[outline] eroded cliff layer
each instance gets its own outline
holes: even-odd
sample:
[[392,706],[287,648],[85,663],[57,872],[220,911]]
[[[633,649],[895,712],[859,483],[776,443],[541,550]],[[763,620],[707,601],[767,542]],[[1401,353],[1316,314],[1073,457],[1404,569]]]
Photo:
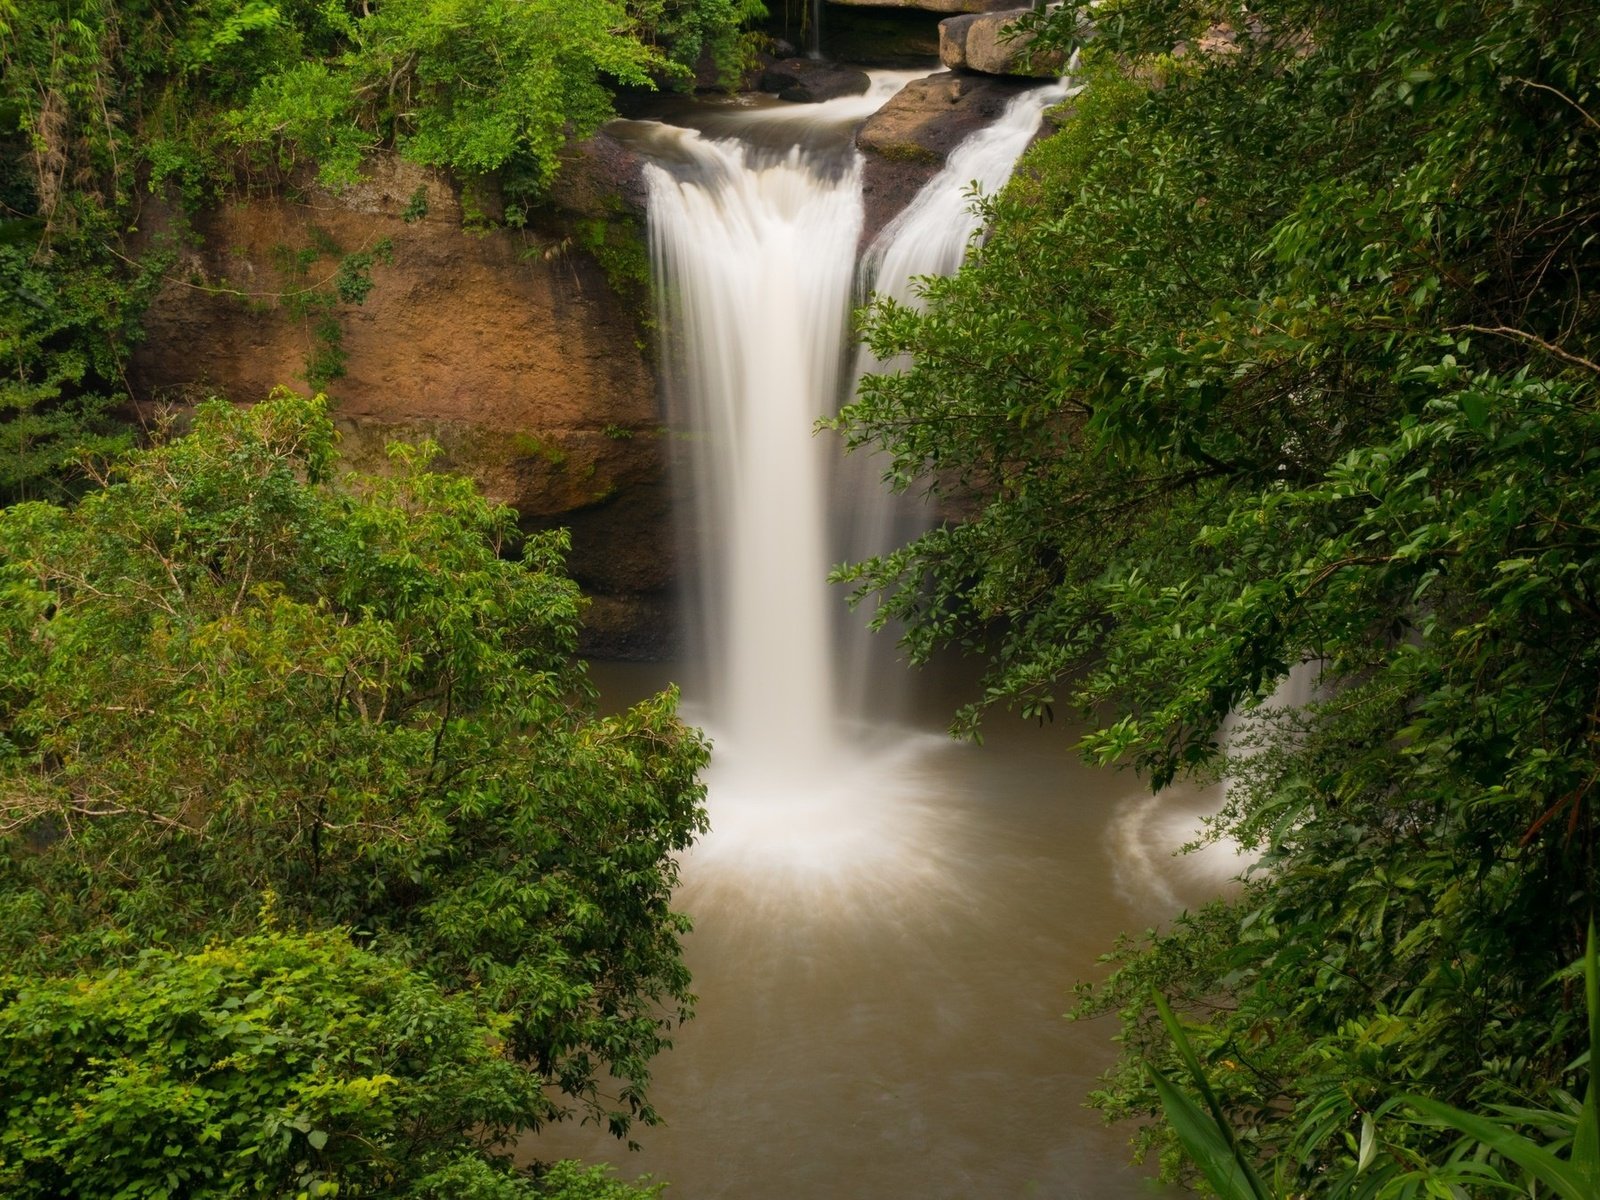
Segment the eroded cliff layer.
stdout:
[[[311,187],[293,198],[281,192],[228,203],[189,219],[177,267],[146,317],[148,336],[134,363],[136,392],[147,405],[183,404],[212,393],[247,402],[282,384],[307,390],[317,382],[333,397],[345,457],[353,468],[382,469],[388,441],[433,438],[442,448],[441,466],[471,474],[492,498],[514,506],[529,529],[562,524],[573,528],[572,573],[598,600],[591,615],[590,649],[604,654],[658,651],[673,574],[674,540],[654,377],[636,315],[612,281],[643,248],[627,243],[626,216],[575,216],[546,229],[464,229],[462,200],[444,181],[408,164],[384,158],[374,163],[366,184],[335,196]],[[145,237],[179,232],[173,213],[158,208],[146,213]],[[359,304],[339,297],[339,284],[366,273],[371,288]]]

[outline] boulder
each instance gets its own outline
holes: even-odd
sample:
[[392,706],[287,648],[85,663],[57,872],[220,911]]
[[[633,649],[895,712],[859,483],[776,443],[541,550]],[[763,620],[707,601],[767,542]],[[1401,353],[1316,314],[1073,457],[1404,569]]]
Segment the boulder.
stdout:
[[892,219],[941,168],[949,154],[972,134],[997,118],[1016,94],[1038,85],[1031,81],[944,71],[910,83],[860,127],[855,142],[865,156],[863,186],[866,209],[862,244],[867,244]]
[[589,138],[566,147],[561,154],[561,166],[550,191],[550,202],[564,213],[585,218],[609,218],[623,211],[641,220],[646,217],[648,206],[648,189],[643,176],[644,161],[636,152],[602,129]]
[[782,100],[800,103],[815,103],[847,96],[860,95],[870,90],[871,82],[866,72],[855,67],[804,58],[794,58],[775,62],[763,72],[759,85],[761,91],[776,93]]
[[952,17],[940,23],[940,60],[948,68],[992,75],[1057,78],[1064,68],[1064,58],[1058,51],[1029,58],[1028,49],[1034,38],[1030,35],[1010,37],[1007,28],[1029,12],[1029,8],[1012,8],[1007,10]]

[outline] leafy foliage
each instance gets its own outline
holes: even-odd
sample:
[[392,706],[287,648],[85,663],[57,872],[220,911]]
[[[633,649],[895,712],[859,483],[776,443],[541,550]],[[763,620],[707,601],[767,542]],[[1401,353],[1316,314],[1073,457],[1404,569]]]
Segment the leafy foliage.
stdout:
[[[192,204],[256,182],[281,183],[303,166],[335,188],[357,181],[366,155],[381,146],[451,172],[469,187],[486,174],[497,174],[515,212],[524,213],[553,180],[560,150],[610,116],[615,89],[686,81],[703,56],[731,79],[750,49],[740,24],[762,15],[759,0],[389,0],[377,5],[336,0],[0,0],[0,502],[62,494],[81,449],[105,452],[120,430],[113,411],[127,399],[123,368],[141,313],[170,258],[159,246],[134,263],[123,241],[138,221],[138,193],[167,188]],[[313,387],[337,377],[341,364],[334,322],[318,324],[319,352],[307,371]]]
[[[634,1118],[655,1119],[643,1091],[649,1064],[691,1002],[678,941],[686,922],[668,906],[679,852],[702,827],[702,741],[676,721],[670,694],[611,718],[596,718],[575,648],[578,592],[560,570],[561,537],[531,538],[518,561],[500,556],[514,533],[510,511],[487,504],[466,481],[427,472],[428,449],[396,448],[393,475],[331,486],[333,434],[322,403],[283,394],[245,411],[215,401],[197,411],[193,432],[118,464],[106,486],[71,509],[19,504],[0,516],[0,818],[8,835],[0,868],[0,936],[10,963],[49,974],[135,956],[150,944],[182,948],[253,932],[261,896],[272,893],[286,919],[315,928],[350,927],[369,948],[413,965],[449,992],[470,992],[498,1015],[505,1051],[551,1087],[525,1116],[531,1126],[563,1113],[562,1092],[622,1134]],[[615,1077],[616,1095],[602,1095],[602,1072]]]
[[[1563,2],[1231,5],[1128,0],[1096,6],[1083,95],[1061,133],[1036,149],[1010,190],[985,202],[991,234],[959,279],[927,283],[927,315],[880,301],[865,323],[875,353],[914,355],[912,371],[870,380],[840,420],[854,443],[887,447],[893,483],[953,494],[974,517],[946,523],[899,552],[843,572],[905,625],[913,656],[956,642],[991,655],[984,696],[959,718],[967,730],[995,703],[1041,717],[1069,702],[1097,723],[1083,747],[1098,760],[1131,760],[1159,787],[1189,773],[1231,775],[1220,828],[1263,854],[1244,892],[1118,951],[1119,968],[1081,1010],[1121,1012],[1127,1056],[1096,1100],[1113,1116],[1153,1115],[1160,1106],[1144,1062],[1172,1063],[1152,988],[1196,1019],[1189,1033],[1233,1129],[1260,1160],[1305,1163],[1292,1188],[1312,1194],[1357,1158],[1361,1126],[1386,1098],[1408,1090],[1467,1107],[1547,1101],[1562,1085],[1587,1030],[1555,978],[1570,978],[1594,895],[1600,548],[1597,262],[1600,228],[1600,64],[1582,12]],[[1295,666],[1320,678],[1316,701],[1301,709],[1261,708],[1229,760],[1220,733],[1228,712],[1258,706]],[[1436,1129],[1399,1125],[1385,1154],[1446,1153]],[[1083,14],[1070,5],[1038,21],[1046,44],[1074,40]]]
[[758,0],[398,0],[376,5],[286,0],[215,0],[176,6],[157,0],[49,0],[24,6],[0,5],[0,59],[7,68],[4,95],[26,137],[42,216],[55,220],[64,202],[92,193],[102,208],[115,208],[142,163],[193,190],[229,173],[233,149],[280,169],[296,159],[314,163],[329,184],[356,179],[364,153],[382,144],[466,176],[505,169],[539,186],[550,181],[558,149],[611,115],[612,88],[686,79],[702,53],[724,66],[737,62],[744,39],[739,26],[765,13]]
[[[1372,1197],[1387,1200],[1410,1200],[1418,1196],[1458,1196],[1486,1189],[1539,1196],[1541,1187],[1562,1200],[1587,1200],[1600,1191],[1600,1104],[1592,1065],[1581,1106],[1571,1113],[1570,1097],[1562,1096],[1563,1109],[1534,1109],[1499,1106],[1493,1114],[1469,1113],[1424,1097],[1394,1097],[1363,1117],[1354,1167],[1323,1188],[1328,1194],[1349,1200]],[[1221,1200],[1267,1200],[1292,1193],[1282,1181],[1294,1175],[1294,1164],[1281,1160],[1275,1166],[1276,1187],[1269,1187],[1254,1170],[1228,1123],[1182,1025],[1160,994],[1155,995],[1156,1008],[1204,1109],[1155,1066],[1148,1067],[1165,1114],[1186,1154],[1192,1159]],[[1419,1120],[1446,1126],[1464,1135],[1443,1163],[1415,1162],[1379,1157],[1375,1118],[1404,1107],[1417,1111]],[[1588,1063],[1600,1062],[1600,955],[1591,921],[1584,964],[1586,1010],[1589,1016]],[[1541,1145],[1516,1130],[1529,1124],[1557,1132],[1549,1145]]]
[[538,1079],[498,1054],[495,1034],[467,996],[446,996],[436,984],[392,959],[358,949],[336,931],[303,935],[269,932],[186,955],[150,950],[123,968],[55,980],[6,979],[1,991],[6,1117],[0,1136],[0,1183],[9,1197],[138,1196],[426,1195],[417,1183],[463,1159],[503,1176],[492,1155],[538,1106]]
[[82,452],[107,454],[129,445],[127,430],[113,415],[121,387],[121,362],[136,333],[133,320],[158,276],[155,268],[130,276],[117,267],[76,262],[69,268],[32,262],[28,247],[0,245],[0,504],[26,498],[64,498],[83,479],[73,473]]
[[412,1200],[649,1200],[659,1189],[634,1189],[570,1162],[556,1163],[536,1179],[513,1170],[504,1149],[538,1104],[539,1080],[500,1054],[497,1019],[486,1020],[470,996],[444,994],[434,982],[395,960],[354,947],[341,930],[294,935],[274,930],[186,955],[150,950],[125,967],[53,981],[10,976],[0,979],[0,1029],[4,1030],[5,1121],[0,1127],[0,1187],[18,1199],[73,1196],[206,1197],[406,1197]]

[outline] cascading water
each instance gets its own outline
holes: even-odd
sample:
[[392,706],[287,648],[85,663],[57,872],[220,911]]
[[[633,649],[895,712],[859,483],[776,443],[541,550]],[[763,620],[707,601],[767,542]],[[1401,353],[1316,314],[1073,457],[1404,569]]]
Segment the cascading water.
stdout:
[[701,567],[712,582],[697,592],[708,657],[716,665],[706,706],[722,752],[731,767],[750,764],[809,788],[816,770],[838,754],[826,572],[822,448],[809,436],[822,399],[834,391],[844,344],[860,226],[859,169],[853,162],[831,174],[805,161],[797,150],[767,162],[743,144],[686,136],[682,144],[694,171],[688,177],[649,167],[654,260],[668,303],[663,317],[672,334],[667,376],[686,393],[692,415]]
[[994,194],[1008,182],[1018,157],[1037,134],[1043,112],[1076,91],[1064,82],[1027,91],[1014,98],[996,122],[955,149],[937,176],[880,232],[865,256],[862,274],[873,291],[904,303],[917,303],[915,280],[927,276],[952,274],[960,267],[972,238],[979,230],[982,221],[972,202],[971,193]]
[[[1018,94],[995,122],[957,147],[939,173],[881,231],[864,253],[858,275],[858,296],[864,300],[869,293],[921,308],[920,279],[954,274],[982,225],[973,194],[994,195],[1008,182],[1019,157],[1038,132],[1044,111],[1077,91],[1065,80]],[[926,512],[913,498],[884,496],[880,456],[858,454],[846,460],[835,455],[835,493],[852,497],[838,530],[839,558],[857,562],[903,543],[927,526]],[[860,620],[848,628],[843,639],[844,697],[858,711],[879,687],[874,678],[884,670],[881,635],[872,635]],[[863,346],[857,354],[851,391],[864,373],[900,370],[907,364],[879,361]]]
[[[810,436],[815,420],[835,410],[847,381],[848,316],[857,292],[857,246],[862,220],[860,163],[849,146],[778,153],[681,131],[672,164],[648,167],[652,247],[668,339],[663,373],[683,402],[694,450],[700,586],[692,605],[701,618],[703,656],[713,665],[704,700],[704,719],[718,742],[717,791],[816,795],[833,787],[863,757],[848,732],[865,718],[856,689],[844,690],[836,630],[841,600],[823,581],[832,562],[887,546],[864,543],[860,528],[886,529],[891,501],[875,486],[851,487],[849,509],[858,531],[842,550],[829,536],[828,499],[844,490],[834,474],[835,448]],[[879,237],[865,262],[873,286],[899,298],[909,298],[915,276],[955,270],[978,223],[965,198],[971,182],[988,191],[1003,185],[1046,108],[1066,94],[1059,84],[1021,94],[997,122],[959,147],[944,170]]]
[[[650,156],[651,235],[675,443],[693,452],[698,662],[662,669],[685,683],[685,714],[715,739],[709,785],[712,834],[685,859],[679,902],[697,921],[685,948],[701,999],[698,1015],[659,1064],[652,1094],[671,1128],[641,1132],[645,1152],[624,1169],[655,1171],[695,1200],[933,1200],[1031,1194],[1123,1200],[1150,1190],[1126,1168],[1122,1140],[1079,1107],[1110,1054],[1103,1031],[1060,1021],[1065,995],[1119,931],[1145,919],[1120,899],[1101,845],[1120,788],[1074,760],[1062,735],[999,723],[985,747],[952,743],[941,732],[959,685],[935,672],[922,676],[903,724],[884,712],[880,693],[855,707],[841,677],[858,650],[838,638],[843,599],[821,581],[841,552],[839,510],[882,503],[881,488],[844,487],[835,444],[811,436],[813,421],[835,409],[858,369],[849,350],[848,311],[862,297],[856,264],[862,201],[851,127],[912,76],[875,76],[874,95],[819,105],[773,107],[727,102],[695,116],[699,131],[639,123],[627,132]],[[972,231],[962,195],[973,178],[997,189],[1055,91],[1041,89],[967,146],[870,256],[875,285],[907,297],[910,277],[953,268]],[[609,1157],[616,1146],[544,1134],[533,1154]]]

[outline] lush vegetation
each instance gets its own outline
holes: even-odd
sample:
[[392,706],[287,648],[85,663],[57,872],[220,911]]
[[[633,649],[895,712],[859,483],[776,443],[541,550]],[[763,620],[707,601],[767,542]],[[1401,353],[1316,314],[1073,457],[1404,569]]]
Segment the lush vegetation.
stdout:
[[764,12],[759,0],[386,0],[382,4],[283,0],[0,0],[0,469],[0,501],[63,495],[78,445],[110,450],[125,430],[113,413],[128,397],[123,371],[143,306],[170,261],[170,247],[146,246],[137,254],[124,244],[145,194],[166,191],[196,204],[230,189],[301,181],[311,172],[334,188],[356,181],[367,155],[381,148],[450,172],[469,190],[491,175],[508,199],[507,216],[525,215],[553,178],[561,149],[608,118],[616,88],[686,84],[699,64],[734,79],[751,51],[741,25]]
[[[194,413],[193,430],[133,453],[125,372],[144,308],[172,262],[172,248],[136,236],[146,196],[197,206],[251,187],[348,186],[380,149],[449,172],[468,195],[491,178],[514,221],[540,200],[568,143],[608,118],[617,88],[675,86],[744,68],[756,0],[203,0],[0,0],[0,945],[0,1096],[0,1192],[20,1196],[383,1196],[616,1200],[648,1194],[570,1166],[534,1178],[509,1167],[517,1136],[574,1112],[625,1133],[657,1118],[646,1094],[650,1062],[690,1010],[672,859],[701,829],[701,739],[678,723],[670,694],[603,720],[574,656],[579,606],[557,536],[518,541],[513,515],[429,468],[427,448],[401,450],[384,479],[334,480],[332,428],[323,405],[284,394],[245,413],[215,402]],[[334,302],[359,302],[384,245],[344,258],[327,289],[296,288],[292,298],[322,338],[314,380],[339,372]]]
[[[906,630],[915,656],[954,642],[987,652],[993,665],[966,729],[992,704],[1042,718],[1068,704],[1092,718],[1088,754],[1136,764],[1158,788],[1187,775],[1231,777],[1218,831],[1257,849],[1261,863],[1241,894],[1119,948],[1109,981],[1083,995],[1081,1013],[1120,1012],[1125,1055],[1095,1100],[1112,1117],[1147,1117],[1161,1108],[1149,1064],[1180,1067],[1152,993],[1170,996],[1239,1144],[1295,1194],[1325,1192],[1360,1164],[1364,1187],[1416,1188],[1455,1135],[1383,1107],[1408,1092],[1475,1110],[1559,1111],[1588,1038],[1577,965],[1595,901],[1600,731],[1600,61],[1589,8],[1560,0],[1211,3],[1198,0],[1120,0],[1036,17],[1046,43],[1071,44],[1092,15],[1080,95],[1061,133],[1035,149],[1015,185],[987,205],[992,234],[959,279],[929,282],[927,314],[880,302],[865,323],[874,351],[914,355],[914,370],[871,380],[840,420],[854,442],[887,447],[894,483],[956,496],[967,511],[896,553],[845,572]],[[1258,712],[1253,736],[1221,745],[1226,714],[1262,703],[1294,667],[1318,677],[1317,700],[1301,710]],[[1490,1157],[1514,1184],[1519,1166]]]
[[[346,1195],[525,1195],[465,1187],[468,1173],[500,1187],[495,1149],[510,1137],[576,1110],[621,1133],[656,1116],[645,1093],[650,1061],[690,1009],[679,916],[669,906],[675,858],[702,827],[702,740],[676,721],[670,694],[601,719],[574,653],[580,597],[561,569],[561,538],[531,538],[512,556],[513,514],[484,502],[469,482],[428,472],[428,449],[397,448],[391,475],[333,481],[333,432],[322,403],[284,394],[245,411],[217,401],[200,408],[189,433],[120,460],[75,507],[20,503],[0,513],[0,1019],[7,1031],[0,1081],[7,1107],[0,1157],[7,1195],[149,1195],[166,1170],[170,1195],[290,1195],[327,1182]],[[106,1158],[108,1130],[126,1161]]]
[[8,987],[0,1017],[6,1047],[7,1119],[0,1135],[0,1187],[15,1197],[336,1194],[434,1195],[431,1177],[454,1168],[494,1170],[472,1147],[496,1145],[538,1102],[539,1080],[492,1049],[493,1031],[468,999],[444,995],[437,985],[392,959],[356,948],[342,932],[296,936],[268,933],[183,956],[151,950],[120,969]]

